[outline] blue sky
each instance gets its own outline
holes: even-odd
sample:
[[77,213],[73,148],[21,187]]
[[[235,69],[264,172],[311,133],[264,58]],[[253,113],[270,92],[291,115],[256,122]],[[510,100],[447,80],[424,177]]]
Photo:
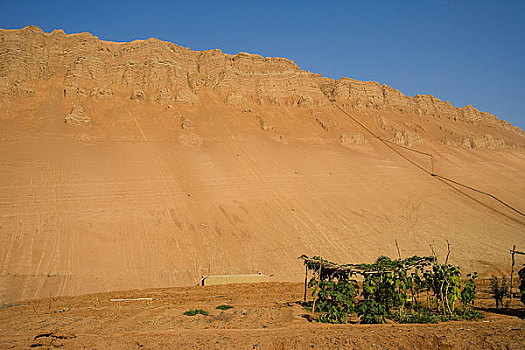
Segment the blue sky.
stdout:
[[50,1],[0,0],[0,28],[20,28],[30,24],[37,25],[47,32],[60,28],[68,33],[87,31],[105,40],[124,41],[154,37],[198,50],[217,48],[232,54],[242,51],[269,56],[280,56],[292,59],[302,68],[336,79],[344,76],[362,80],[372,80],[387,84],[412,96],[416,94],[431,94],[460,107],[469,104],[507,120],[525,130],[525,1],[423,1],[331,1],[324,5],[322,1],[226,1]]

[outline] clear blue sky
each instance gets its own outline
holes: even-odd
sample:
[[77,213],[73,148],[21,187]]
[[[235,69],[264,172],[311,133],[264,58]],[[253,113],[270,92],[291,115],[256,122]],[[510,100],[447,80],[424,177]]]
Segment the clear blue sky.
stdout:
[[248,1],[110,1],[52,1],[0,0],[0,28],[20,28],[30,24],[39,26],[47,32],[61,27],[67,33],[87,31],[105,40],[124,41],[154,37],[198,50],[217,48],[232,54],[242,51],[269,56],[281,56],[295,60],[300,67],[336,79],[344,76],[362,80],[372,80],[387,84],[412,96],[416,94],[431,94],[460,107],[470,103],[479,109],[493,113],[525,130],[525,1],[438,1],[411,0],[401,1],[328,1],[276,1],[270,0]]

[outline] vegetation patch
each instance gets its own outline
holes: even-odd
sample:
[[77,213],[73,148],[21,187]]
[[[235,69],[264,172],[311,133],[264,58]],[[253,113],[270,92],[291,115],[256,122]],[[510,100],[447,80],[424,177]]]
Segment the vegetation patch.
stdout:
[[194,316],[198,314],[200,314],[206,316],[210,313],[209,312],[201,309],[191,309],[185,312],[184,311],[184,315],[189,316]]
[[386,323],[388,319],[403,323],[436,323],[440,321],[465,319],[470,320],[482,317],[481,313],[473,308],[476,295],[476,274],[468,274],[462,282],[460,267],[448,263],[448,253],[445,263],[440,264],[435,256],[415,257],[393,260],[385,256],[379,256],[373,264],[353,264],[337,265],[317,256],[310,258],[304,255],[300,257],[304,262],[308,271],[313,271],[313,276],[307,284],[312,289],[313,302],[306,305],[317,315],[317,321],[327,323],[347,323],[352,313],[356,315],[360,323]]
[[506,276],[502,276],[501,281],[497,276],[493,275],[492,274],[490,281],[490,290],[496,304],[496,309],[498,309],[503,306],[503,300],[504,296],[508,294],[509,290],[509,286],[507,285],[507,281]]
[[220,305],[216,307],[216,309],[223,310],[227,310],[233,308],[233,306],[224,304],[222,305]]

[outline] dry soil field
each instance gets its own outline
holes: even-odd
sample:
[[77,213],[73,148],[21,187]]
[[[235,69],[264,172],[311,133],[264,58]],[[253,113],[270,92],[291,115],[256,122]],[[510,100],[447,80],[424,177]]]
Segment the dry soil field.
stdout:
[[[309,315],[299,304],[303,297],[303,285],[299,283],[262,283],[256,284],[194,287],[103,293],[72,297],[50,298],[17,303],[0,308],[0,348],[7,349],[37,348],[94,349],[178,349],[314,349],[523,349],[525,345],[525,321],[515,315],[523,315],[523,309],[517,310],[517,302],[508,315],[491,312],[490,308],[493,304],[486,294],[481,293],[477,305],[486,308],[483,319],[472,322],[449,322],[433,325],[405,325],[392,323],[381,325],[361,325],[357,324],[329,325],[309,321]],[[154,298],[150,301],[110,302],[110,298],[134,298],[139,297]],[[210,315],[184,316],[184,312],[195,307],[208,311]],[[215,308],[223,304],[232,305],[232,309],[222,311]]]

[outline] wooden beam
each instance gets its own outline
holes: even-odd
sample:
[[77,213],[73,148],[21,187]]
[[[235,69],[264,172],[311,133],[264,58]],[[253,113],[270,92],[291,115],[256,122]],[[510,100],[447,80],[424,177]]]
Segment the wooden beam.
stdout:
[[312,311],[314,315],[315,313],[315,307],[317,296],[319,289],[319,287],[321,279],[322,266],[323,265],[319,264],[319,271],[318,280],[314,297]]
[[511,253],[511,263],[510,282],[510,286],[509,290],[510,296],[510,300],[512,303],[513,297],[513,292],[512,294],[513,284],[513,276],[515,263],[516,245],[514,245],[512,250],[510,251]]
[[109,301],[114,302],[132,301],[151,301],[154,299],[152,298],[128,298],[124,299],[109,299]]
[[304,296],[303,300],[306,304],[307,292],[307,280],[308,272],[308,268],[305,264],[305,273],[304,290]]

